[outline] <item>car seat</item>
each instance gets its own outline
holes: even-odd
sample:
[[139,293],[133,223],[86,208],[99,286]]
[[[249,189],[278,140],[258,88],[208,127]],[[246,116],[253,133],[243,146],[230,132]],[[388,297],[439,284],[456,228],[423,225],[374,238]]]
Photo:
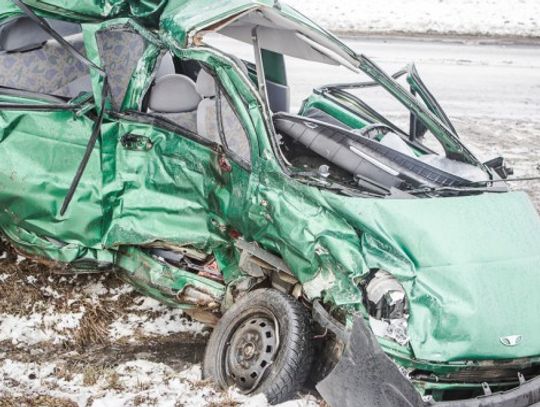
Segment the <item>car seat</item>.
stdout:
[[169,74],[157,79],[150,92],[148,105],[149,112],[156,114],[169,120],[188,130],[195,132],[197,131],[197,109],[201,101],[201,97],[197,91],[195,83],[189,77],[179,74]]

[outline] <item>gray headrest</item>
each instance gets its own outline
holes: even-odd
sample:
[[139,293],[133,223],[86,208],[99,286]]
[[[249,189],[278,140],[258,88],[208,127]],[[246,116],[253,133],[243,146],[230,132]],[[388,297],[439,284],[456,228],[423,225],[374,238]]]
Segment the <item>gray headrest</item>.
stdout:
[[167,75],[171,74],[175,74],[175,70],[174,61],[172,56],[170,53],[166,53],[161,59],[159,63],[160,63],[156,76],[156,80]]
[[[21,17],[6,23],[0,27],[0,49],[9,52],[25,51],[34,49],[39,47],[52,37],[48,34],[28,17]],[[58,32],[63,36],[67,36],[81,32],[81,26],[77,24],[53,20],[48,20],[49,24]]]
[[207,72],[203,69],[201,69],[198,75],[196,85],[196,89],[200,96],[204,98],[210,98],[216,96],[216,86],[214,77]]
[[171,74],[158,79],[155,83],[150,92],[149,105],[149,109],[154,112],[165,113],[182,113],[196,110],[202,98],[197,93],[195,84],[190,78],[184,75],[175,74]]

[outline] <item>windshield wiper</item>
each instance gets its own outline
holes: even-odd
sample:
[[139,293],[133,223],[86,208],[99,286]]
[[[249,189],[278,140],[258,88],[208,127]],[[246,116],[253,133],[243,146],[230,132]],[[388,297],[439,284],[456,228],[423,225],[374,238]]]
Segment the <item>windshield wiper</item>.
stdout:
[[322,188],[333,191],[336,191],[344,195],[352,197],[356,196],[373,197],[385,197],[391,194],[389,190],[388,193],[381,193],[370,190],[364,189],[360,191],[356,188],[347,187],[339,183],[322,179],[319,173],[315,171],[311,172],[299,172],[288,174],[293,178],[302,178],[302,182],[309,185]]
[[477,193],[481,192],[500,193],[508,192],[508,189],[504,188],[500,188],[478,187],[474,188],[468,187],[438,187],[434,188],[426,187],[427,188],[405,191],[410,194],[415,195],[424,194],[445,192],[466,193]]
[[540,181],[540,176],[533,176],[531,177],[524,177],[505,179],[490,180],[482,181],[471,182],[469,185],[471,186],[485,184],[497,183],[504,182],[502,183],[510,182],[514,182],[535,181]]
[[525,177],[506,179],[487,180],[471,182],[463,186],[449,187],[424,187],[406,191],[411,194],[417,194],[437,192],[492,192],[497,193],[506,192],[509,190],[504,187],[487,186],[490,184],[513,182],[536,181],[540,181],[540,176],[533,176],[531,177]]

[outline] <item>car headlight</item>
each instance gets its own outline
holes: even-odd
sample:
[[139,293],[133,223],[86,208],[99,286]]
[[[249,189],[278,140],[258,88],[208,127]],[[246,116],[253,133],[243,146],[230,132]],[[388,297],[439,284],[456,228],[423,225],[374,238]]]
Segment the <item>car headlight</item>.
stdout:
[[399,282],[389,273],[381,270],[380,270],[374,273],[372,277],[365,286],[365,291],[367,302],[367,310],[370,316],[369,320],[371,328],[376,336],[389,338],[404,346],[409,342],[409,338],[407,330],[408,310],[407,298],[405,291]]

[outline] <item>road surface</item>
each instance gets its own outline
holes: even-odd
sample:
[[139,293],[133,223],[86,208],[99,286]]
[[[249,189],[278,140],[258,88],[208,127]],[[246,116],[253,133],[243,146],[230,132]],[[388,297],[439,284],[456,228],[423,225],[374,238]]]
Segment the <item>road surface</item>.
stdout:
[[[450,116],[482,116],[540,121],[540,45],[508,45],[482,44],[418,40],[386,39],[344,40],[355,52],[367,55],[388,72],[394,72],[411,62],[415,62],[421,76]],[[365,76],[356,74],[345,69],[289,58],[286,63],[292,95],[292,105],[297,108],[303,99],[310,93],[312,88],[322,84],[363,80]],[[253,60],[251,47],[240,43],[215,37],[211,42],[244,59]]]
[[[354,51],[367,55],[388,72],[394,72],[414,61],[424,81],[438,99],[450,116],[486,116],[499,118],[540,119],[540,46],[508,45],[486,45],[400,40],[378,40],[351,40],[346,42]],[[296,60],[289,63],[291,84],[299,85],[301,94],[306,95],[313,84],[328,81],[356,80],[357,74],[345,72],[344,78],[331,78],[332,73],[337,69],[333,67],[328,68],[321,64],[309,64],[311,69],[302,69],[304,62]],[[295,91],[295,103],[298,96]]]

